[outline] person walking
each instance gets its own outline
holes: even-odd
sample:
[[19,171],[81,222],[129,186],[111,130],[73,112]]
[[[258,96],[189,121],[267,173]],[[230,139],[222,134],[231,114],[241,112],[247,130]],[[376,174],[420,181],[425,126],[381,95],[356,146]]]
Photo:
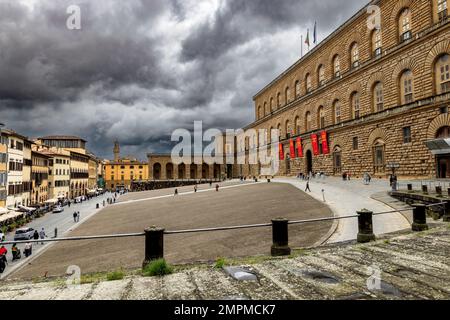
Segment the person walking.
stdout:
[[73,218],[75,223],[77,222],[77,214],[76,210],[73,214]]
[[178,189],[175,189],[174,196],[177,196],[178,194]]
[[31,256],[32,252],[32,246],[30,242],[26,243],[26,244],[24,248],[24,254],[26,258],[30,256]]
[[194,188],[194,192],[197,193],[198,189],[197,185],[195,185]]
[[39,234],[37,230],[35,230],[34,233],[33,238],[34,240],[38,240],[39,238]]
[[81,215],[79,211],[77,213],[77,222],[81,221],[80,220],[80,215]]
[[310,185],[310,181],[308,178],[307,182],[305,192],[311,192]]
[[216,187],[216,192],[220,191],[219,190],[219,184],[217,184]]
[[[45,234],[45,230],[43,227],[39,234],[40,239],[43,240],[47,237],[46,232]],[[44,243],[42,240],[41,245],[44,245]]]

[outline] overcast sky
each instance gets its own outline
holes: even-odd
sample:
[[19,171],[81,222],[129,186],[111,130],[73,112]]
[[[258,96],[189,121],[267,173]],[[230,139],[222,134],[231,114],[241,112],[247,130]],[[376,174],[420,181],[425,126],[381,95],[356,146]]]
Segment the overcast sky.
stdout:
[[[20,133],[33,137],[51,134],[67,134],[80,136],[88,140],[88,148],[101,157],[112,158],[112,143],[117,138],[121,144],[122,155],[131,154],[143,159],[148,152],[170,152],[170,135],[175,128],[193,128],[193,120],[202,120],[205,128],[238,129],[254,121],[253,96],[300,57],[300,39],[317,19],[319,40],[326,36],[368,2],[367,0],[92,0],[0,0],[0,121]],[[69,30],[66,26],[68,5],[77,4],[81,9],[81,30]]]

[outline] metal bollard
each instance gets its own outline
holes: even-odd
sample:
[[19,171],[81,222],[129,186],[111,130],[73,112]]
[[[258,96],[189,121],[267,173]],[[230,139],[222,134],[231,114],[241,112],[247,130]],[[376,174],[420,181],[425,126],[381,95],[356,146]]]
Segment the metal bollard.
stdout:
[[444,222],[450,222],[450,201],[446,201],[444,212],[443,219]]
[[412,184],[408,184],[407,187],[409,193],[410,191],[410,194],[413,190],[413,185]]
[[96,207],[97,210],[98,208],[99,210],[100,206],[97,202]]
[[414,204],[413,207],[414,207],[413,212],[413,219],[412,230],[418,232],[424,231],[429,229],[429,228],[426,221],[426,205],[422,204]]
[[428,193],[428,186],[424,185],[422,185],[422,190],[423,194],[427,195]]
[[359,231],[357,237],[357,242],[360,243],[366,243],[377,240],[373,232],[373,212],[366,209],[357,212],[358,216],[358,227]]
[[435,190],[436,188],[436,191],[437,197],[441,197],[443,196],[442,193],[442,187],[440,186],[436,186]]
[[145,230],[145,259],[143,263],[143,269],[152,261],[164,258],[164,235],[165,229],[156,227],[152,227]]
[[274,257],[285,256],[289,256],[291,253],[291,249],[288,242],[288,220],[283,218],[281,218],[272,220],[273,244],[271,248],[271,255]]

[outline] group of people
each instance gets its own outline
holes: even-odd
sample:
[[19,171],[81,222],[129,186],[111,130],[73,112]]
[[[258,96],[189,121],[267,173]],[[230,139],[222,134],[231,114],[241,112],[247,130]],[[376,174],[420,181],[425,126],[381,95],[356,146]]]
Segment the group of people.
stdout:
[[79,222],[80,220],[80,213],[79,211],[75,211],[73,214],[73,218],[75,223]]

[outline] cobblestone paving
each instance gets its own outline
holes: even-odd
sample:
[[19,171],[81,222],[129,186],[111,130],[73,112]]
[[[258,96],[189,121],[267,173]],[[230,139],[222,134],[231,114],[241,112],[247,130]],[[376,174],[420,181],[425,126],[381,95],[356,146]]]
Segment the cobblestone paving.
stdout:
[[[293,259],[275,259],[249,266],[245,266],[257,275],[258,281],[236,281],[222,270],[202,267],[193,267],[169,276],[158,278],[130,277],[120,281],[94,283],[67,287],[62,280],[43,283],[5,283],[0,286],[0,299],[125,299],[180,299],[184,300],[195,299],[345,299],[450,299],[450,225],[441,225],[427,232],[392,235],[370,244],[361,245],[352,243],[335,245],[304,251],[301,256]],[[381,280],[378,287],[376,277],[369,277],[379,268]]]

